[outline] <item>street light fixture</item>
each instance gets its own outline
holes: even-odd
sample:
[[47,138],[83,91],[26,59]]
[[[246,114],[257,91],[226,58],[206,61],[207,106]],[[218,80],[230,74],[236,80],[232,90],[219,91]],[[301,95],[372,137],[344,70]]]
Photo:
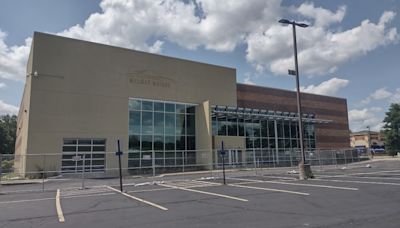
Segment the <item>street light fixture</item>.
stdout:
[[[297,23],[294,21],[290,21],[286,19],[282,19],[278,22],[285,24],[292,24],[293,34],[294,51],[295,69],[296,82],[297,98],[298,120],[299,128],[300,144],[301,156],[301,160],[299,164],[299,179],[304,180],[309,178],[313,178],[313,174],[312,174],[310,165],[304,163],[306,162],[305,157],[304,145],[303,134],[302,111],[301,106],[300,85],[299,80],[299,75],[298,62],[297,51],[296,30],[296,26],[298,26],[304,28],[308,27],[308,25],[303,23]],[[290,74],[293,74],[293,70],[292,73]],[[289,72],[291,72],[290,69]]]

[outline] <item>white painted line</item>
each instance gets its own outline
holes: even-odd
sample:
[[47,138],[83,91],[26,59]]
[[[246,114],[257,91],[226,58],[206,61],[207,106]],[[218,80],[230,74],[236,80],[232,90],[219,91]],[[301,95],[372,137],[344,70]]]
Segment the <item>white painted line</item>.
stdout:
[[[268,183],[277,184],[288,185],[301,186],[312,187],[327,188],[344,190],[348,190],[355,191],[359,190],[358,188],[344,187],[333,186],[325,185],[319,185],[300,183],[287,182],[271,181],[266,181],[256,180],[252,182],[250,179],[248,182],[237,183],[240,185],[246,184],[263,183]],[[241,180],[245,180],[247,179],[233,178],[229,178],[232,179]]]
[[60,195],[60,189],[57,189],[56,198],[56,209],[59,221],[60,222],[62,223],[65,222],[65,217],[64,219],[63,213],[61,208]]
[[185,188],[179,187],[163,184],[158,184],[161,186],[177,189],[185,191],[195,192],[197,193],[209,195],[216,196],[229,199],[240,201],[247,202],[248,200],[246,199],[230,196],[216,193],[203,191],[192,189]]
[[158,191],[169,190],[173,190],[170,188],[157,188],[155,189],[141,190],[137,190],[127,191],[127,193],[136,193],[149,192]]
[[305,193],[301,192],[292,191],[277,189],[266,188],[250,186],[246,186],[234,184],[228,184],[228,186],[230,186],[242,188],[254,189],[259,190],[270,191],[286,193],[292,194],[303,195],[310,195],[309,193]]
[[169,210],[168,209],[164,207],[154,203],[144,200],[140,198],[135,197],[126,193],[120,191],[110,186],[107,186],[107,188],[108,188],[130,198],[138,201],[149,205],[165,211]]
[[349,183],[353,183],[370,184],[387,185],[389,185],[400,186],[400,183],[381,182],[362,181],[348,180],[340,180],[324,179],[312,179],[312,181],[323,181],[338,182]]
[[33,202],[38,201],[53,200],[56,198],[52,197],[50,198],[45,198],[33,199],[23,200],[7,201],[0,202],[0,204],[7,204],[14,203],[18,203]]
[[[287,182],[273,181],[262,181],[259,180],[251,182],[251,181],[239,183],[237,184],[245,184],[264,183],[278,184],[289,185],[293,185],[310,187],[323,188],[329,188],[336,189],[353,191],[357,191],[358,189],[359,188],[342,187],[327,185],[308,184],[300,183]],[[230,178],[232,179],[236,179],[237,181],[237,178]],[[239,179],[242,180],[244,179]]]
[[387,173],[400,172],[400,170],[391,170],[389,171],[380,171],[372,172],[356,173],[341,174],[335,175],[326,175],[320,174],[322,175],[316,175],[319,176],[325,176],[330,178],[331,177],[337,177],[350,176],[361,175],[378,174]]

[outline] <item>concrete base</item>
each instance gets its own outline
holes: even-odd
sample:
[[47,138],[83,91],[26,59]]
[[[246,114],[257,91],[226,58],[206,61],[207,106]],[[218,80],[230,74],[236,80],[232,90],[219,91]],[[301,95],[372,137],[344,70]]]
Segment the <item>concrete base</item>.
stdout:
[[301,164],[303,163],[299,164],[299,179],[302,180],[306,180],[310,178],[314,178],[314,176],[311,170],[311,168],[310,164]]

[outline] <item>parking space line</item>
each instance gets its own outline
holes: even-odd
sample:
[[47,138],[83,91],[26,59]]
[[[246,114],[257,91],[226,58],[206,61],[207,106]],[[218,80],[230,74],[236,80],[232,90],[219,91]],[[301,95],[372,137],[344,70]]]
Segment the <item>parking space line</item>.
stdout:
[[56,209],[59,221],[60,222],[62,223],[65,222],[65,217],[64,219],[63,213],[61,208],[60,193],[60,189],[57,189],[56,198]]
[[235,184],[228,184],[228,186],[238,187],[240,188],[244,188],[260,190],[268,191],[279,192],[292,194],[303,195],[311,195],[308,193],[292,191],[277,189],[265,188],[261,187],[247,186]]
[[[248,182],[237,183],[241,185],[245,184],[264,183],[278,184],[287,185],[301,186],[312,187],[327,188],[345,190],[356,191],[360,189],[356,188],[348,187],[342,187],[326,185],[319,185],[311,184],[299,183],[287,182],[271,181],[267,181],[255,180],[257,181],[248,180]],[[243,180],[243,181],[248,179],[235,178],[232,178],[230,179]]]
[[249,201],[246,199],[221,194],[210,192],[202,191],[194,189],[190,189],[181,187],[174,186],[163,184],[158,184],[161,186],[167,187],[175,189],[177,189],[185,191],[195,192],[197,193],[209,195],[216,196],[229,199],[245,202]]
[[53,197],[49,197],[51,198],[44,198],[34,199],[20,200],[8,201],[4,201],[0,202],[0,204],[6,204],[15,203],[19,203],[32,202],[39,201],[52,200],[56,199]]
[[340,180],[324,179],[312,179],[312,181],[323,181],[338,182],[349,183],[353,183],[370,184],[387,185],[389,185],[400,186],[400,183],[383,182],[364,181],[348,180]]
[[107,188],[108,188],[119,193],[120,193],[125,196],[138,201],[149,205],[165,211],[169,210],[167,208],[154,203],[148,201],[131,195],[124,192],[119,191],[119,190],[114,188],[110,186],[107,186]]

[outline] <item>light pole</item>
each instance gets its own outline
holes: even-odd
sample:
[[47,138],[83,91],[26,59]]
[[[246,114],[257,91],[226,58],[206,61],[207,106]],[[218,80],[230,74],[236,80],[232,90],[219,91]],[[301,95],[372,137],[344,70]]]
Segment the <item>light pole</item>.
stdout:
[[[303,23],[297,23],[294,21],[290,21],[286,19],[282,19],[278,22],[285,24],[290,24],[292,25],[293,33],[294,55],[295,65],[295,71],[294,73],[296,77],[297,108],[298,112],[299,135],[300,139],[301,160],[299,164],[299,179],[303,180],[314,177],[311,171],[311,168],[309,164],[305,164],[305,153],[304,149],[303,130],[302,116],[301,101],[300,87],[299,78],[298,59],[297,54],[296,28],[296,26],[297,26],[305,28],[309,26],[308,25]],[[289,70],[289,74],[293,74],[293,71]]]

